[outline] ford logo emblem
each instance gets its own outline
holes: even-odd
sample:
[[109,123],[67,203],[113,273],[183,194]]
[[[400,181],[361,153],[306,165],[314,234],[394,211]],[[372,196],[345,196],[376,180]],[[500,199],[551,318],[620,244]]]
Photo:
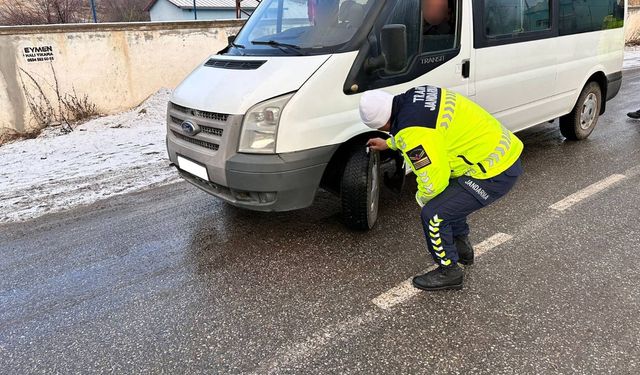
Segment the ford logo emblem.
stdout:
[[181,127],[183,132],[191,136],[195,135],[196,134],[200,131],[199,127],[194,122],[187,120],[181,123]]

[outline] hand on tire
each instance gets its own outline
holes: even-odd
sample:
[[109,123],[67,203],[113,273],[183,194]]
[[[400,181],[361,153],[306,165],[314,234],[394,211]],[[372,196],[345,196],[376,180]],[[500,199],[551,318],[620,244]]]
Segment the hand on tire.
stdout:
[[383,151],[388,149],[388,146],[385,140],[381,138],[372,138],[367,142],[367,146],[371,149],[375,151]]

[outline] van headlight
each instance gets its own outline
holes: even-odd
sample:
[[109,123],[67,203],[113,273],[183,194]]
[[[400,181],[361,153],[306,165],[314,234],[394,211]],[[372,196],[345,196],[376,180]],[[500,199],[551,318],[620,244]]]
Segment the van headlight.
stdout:
[[276,149],[276,140],[278,127],[282,111],[287,103],[294,94],[292,93],[264,101],[250,108],[244,118],[243,122],[238,152],[247,153],[263,153],[274,154]]

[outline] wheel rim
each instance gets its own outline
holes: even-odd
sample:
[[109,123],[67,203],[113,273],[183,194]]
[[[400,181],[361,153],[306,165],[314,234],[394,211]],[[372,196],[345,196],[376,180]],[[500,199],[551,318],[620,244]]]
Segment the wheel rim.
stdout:
[[597,97],[595,93],[590,93],[584,100],[582,109],[580,117],[580,125],[581,129],[586,130],[592,127],[595,119],[597,115],[598,106],[598,102]]
[[375,222],[377,218],[378,205],[379,195],[379,159],[375,153],[372,158],[370,173],[367,205],[369,213],[368,216],[368,221],[369,227],[372,227]]

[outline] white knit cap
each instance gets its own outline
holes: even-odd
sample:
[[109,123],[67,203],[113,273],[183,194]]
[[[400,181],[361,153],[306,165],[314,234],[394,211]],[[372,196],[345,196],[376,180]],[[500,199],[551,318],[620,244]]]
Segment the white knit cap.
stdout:
[[394,96],[382,90],[373,90],[371,91],[366,91],[361,97],[359,109],[362,121],[368,126],[374,129],[378,129],[384,126],[389,120],[391,116]]

